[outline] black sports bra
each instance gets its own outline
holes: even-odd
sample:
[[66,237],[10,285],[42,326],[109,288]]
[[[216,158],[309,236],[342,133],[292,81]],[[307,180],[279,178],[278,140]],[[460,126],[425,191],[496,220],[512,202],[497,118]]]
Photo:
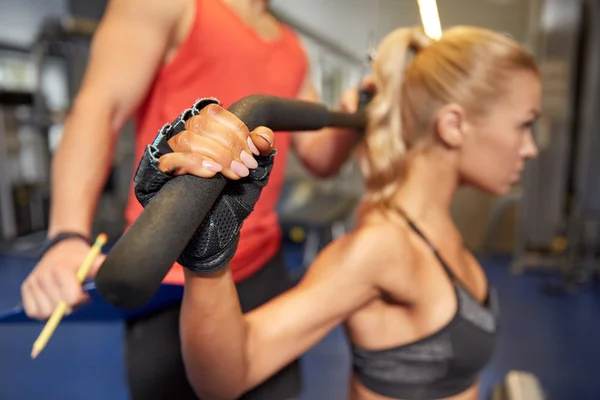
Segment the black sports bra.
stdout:
[[452,272],[433,245],[406,215],[402,210],[398,210],[408,222],[410,226],[429,246],[454,284],[458,307],[456,313],[450,322],[434,334],[412,343],[393,348],[380,350],[366,350],[353,347],[353,367],[355,375],[362,384],[374,393],[396,399],[418,400],[446,398],[463,392],[474,384],[479,374],[489,361],[493,352],[497,327],[497,301],[494,288],[489,288],[486,301],[483,305],[473,296]]

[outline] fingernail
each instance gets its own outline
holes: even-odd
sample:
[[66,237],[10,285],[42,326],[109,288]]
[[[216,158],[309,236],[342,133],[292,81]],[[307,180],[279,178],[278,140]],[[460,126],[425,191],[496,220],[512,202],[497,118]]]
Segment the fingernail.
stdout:
[[243,164],[239,162],[234,160],[231,164],[231,170],[236,174],[241,177],[245,177],[249,175],[249,169]]
[[258,136],[262,137],[265,140],[270,144],[268,145],[272,145],[273,144],[270,137],[266,134],[262,133],[258,133]]
[[250,169],[254,169],[258,167],[258,163],[257,162],[249,153],[244,150],[243,150],[240,155],[240,159],[242,160],[246,167]]
[[217,163],[211,161],[205,160],[203,160],[202,165],[204,168],[208,170],[216,173],[221,171],[222,170],[222,166]]
[[250,149],[254,155],[260,155],[260,153],[259,151],[249,136],[247,139],[248,145]]

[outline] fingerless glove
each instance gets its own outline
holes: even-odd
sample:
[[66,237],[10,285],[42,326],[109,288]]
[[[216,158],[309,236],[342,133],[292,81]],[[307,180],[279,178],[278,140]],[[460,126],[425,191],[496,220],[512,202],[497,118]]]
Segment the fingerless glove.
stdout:
[[[197,273],[203,274],[215,272],[227,265],[236,252],[241,228],[244,221],[253,210],[263,188],[267,183],[274,163],[275,150],[269,156],[254,156],[258,163],[258,168],[250,170],[250,175],[235,181],[228,181],[223,191],[177,260],[181,265]],[[219,104],[218,100],[211,98],[197,100],[191,109],[186,110],[170,124],[164,124],[153,143],[147,146],[134,177],[134,188],[135,196],[142,206],[146,207],[164,184],[174,177],[161,171],[158,167],[158,161],[162,155],[173,152],[167,142],[172,137],[184,130],[185,122],[193,116],[198,114],[201,109],[211,103]]]

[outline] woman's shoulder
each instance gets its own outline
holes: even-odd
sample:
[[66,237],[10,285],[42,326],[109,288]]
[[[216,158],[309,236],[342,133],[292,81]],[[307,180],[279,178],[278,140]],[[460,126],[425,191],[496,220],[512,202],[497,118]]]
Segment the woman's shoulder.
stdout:
[[408,228],[402,222],[388,216],[384,213],[372,212],[361,217],[353,231],[335,240],[326,250],[332,255],[347,260],[349,264],[368,264],[377,268],[385,268],[392,265],[396,268],[400,265],[412,266],[415,253],[414,248],[410,240]]
[[390,246],[396,249],[406,250],[411,247],[410,235],[410,231],[405,220],[387,211],[374,210],[363,214],[357,222],[355,230],[357,240],[371,241],[374,245]]

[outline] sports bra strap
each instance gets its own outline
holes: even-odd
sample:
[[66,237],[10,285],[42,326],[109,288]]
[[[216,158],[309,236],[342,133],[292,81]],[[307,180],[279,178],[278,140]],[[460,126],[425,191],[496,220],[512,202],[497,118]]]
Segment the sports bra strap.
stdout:
[[422,238],[429,247],[444,269],[454,283],[461,283],[458,279],[453,273],[449,267],[437,250],[435,246],[424,234],[416,225],[412,220],[400,206],[394,205],[395,210],[405,219],[409,226],[416,234]]

